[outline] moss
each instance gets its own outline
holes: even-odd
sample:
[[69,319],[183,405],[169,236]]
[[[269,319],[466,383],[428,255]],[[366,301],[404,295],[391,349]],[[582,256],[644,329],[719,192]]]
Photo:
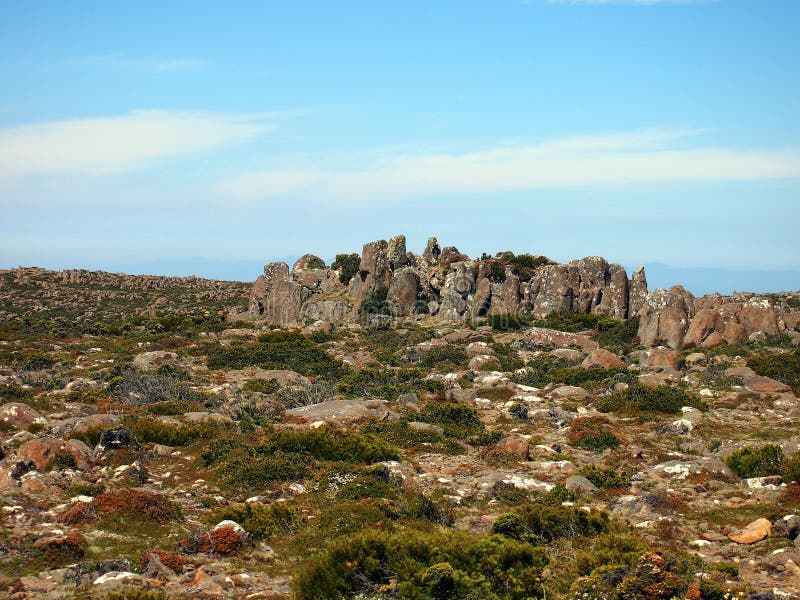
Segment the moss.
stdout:
[[275,379],[249,379],[244,384],[241,391],[248,392],[253,392],[265,394],[270,394],[276,392],[280,387]]

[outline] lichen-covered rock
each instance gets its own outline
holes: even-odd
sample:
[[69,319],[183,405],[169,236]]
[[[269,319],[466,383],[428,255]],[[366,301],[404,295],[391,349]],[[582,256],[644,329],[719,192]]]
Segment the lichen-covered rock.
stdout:
[[18,430],[28,430],[33,424],[42,425],[47,425],[47,419],[34,409],[25,403],[15,402],[0,405],[0,421],[8,426]]

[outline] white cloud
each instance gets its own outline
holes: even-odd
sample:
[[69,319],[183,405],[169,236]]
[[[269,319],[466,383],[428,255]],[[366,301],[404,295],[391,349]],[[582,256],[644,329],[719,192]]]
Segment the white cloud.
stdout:
[[272,130],[273,126],[266,122],[267,115],[236,115],[195,112],[140,110],[122,116],[89,118],[59,121],[0,129],[0,181],[16,179],[39,175],[98,175],[129,171],[149,166],[155,161],[180,156],[206,152],[241,142]]
[[800,151],[795,149],[783,150],[736,150],[716,148],[686,148],[685,140],[679,147],[675,142],[697,132],[653,130],[609,135],[562,138],[532,145],[494,148],[466,153],[399,155],[339,168],[313,169],[265,170],[246,173],[219,183],[218,190],[225,196],[251,199],[292,197],[336,201],[374,201],[407,198],[596,186],[613,186],[675,182],[736,181],[800,178]]

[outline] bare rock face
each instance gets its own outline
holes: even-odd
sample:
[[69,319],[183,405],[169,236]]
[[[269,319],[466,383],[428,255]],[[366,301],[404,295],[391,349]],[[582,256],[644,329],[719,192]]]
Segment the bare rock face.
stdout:
[[435,236],[428,239],[426,247],[421,257],[424,265],[431,266],[438,264],[441,253],[441,249]]
[[683,342],[683,347],[700,346],[703,342],[711,333],[721,329],[722,323],[722,317],[718,312],[712,309],[701,309],[693,318]]
[[420,284],[420,279],[415,268],[410,267],[406,267],[395,273],[389,286],[387,298],[394,305],[397,316],[406,317],[415,313]]
[[57,454],[64,449],[64,441],[60,439],[50,438],[39,438],[24,443],[17,451],[17,458],[31,461],[39,471],[43,471],[52,466]]
[[674,349],[681,348],[684,337],[688,330],[690,318],[690,305],[693,295],[681,286],[673,286],[669,291],[658,289],[648,295],[643,307],[639,311],[640,323],[638,334],[640,341],[645,347],[658,345],[662,343]]
[[362,251],[362,256],[358,273],[351,279],[349,294],[353,301],[353,316],[356,316],[363,302],[368,299],[376,290],[389,287],[391,273],[389,267],[388,244],[384,239],[364,244]]
[[389,268],[393,271],[398,270],[410,264],[406,248],[406,239],[404,235],[396,235],[389,242],[387,251],[387,255],[389,263]]
[[628,316],[636,316],[644,304],[648,294],[647,282],[644,267],[642,266],[637,269],[632,275],[629,283]]
[[571,265],[546,265],[537,275],[532,278],[525,288],[523,294],[523,300],[535,316],[541,317],[558,310],[573,310],[573,302],[575,291],[580,285],[580,277],[576,267]]
[[756,332],[762,332],[772,335],[779,333],[778,321],[774,305],[770,300],[763,298],[753,298],[744,303],[739,314],[739,321],[745,329],[749,335]]

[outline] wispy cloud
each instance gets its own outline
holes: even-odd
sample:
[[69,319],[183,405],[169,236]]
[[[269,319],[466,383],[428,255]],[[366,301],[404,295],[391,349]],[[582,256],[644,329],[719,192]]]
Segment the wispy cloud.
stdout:
[[186,70],[195,70],[203,68],[208,65],[205,60],[195,57],[174,57],[168,58],[146,57],[129,57],[119,54],[105,54],[82,56],[66,60],[56,66],[79,67],[91,67],[107,69],[115,69],[136,70],[155,73],[165,73]]
[[267,132],[275,127],[268,122],[270,115],[246,114],[222,114],[199,112],[140,110],[121,116],[89,118],[58,121],[0,129],[0,181],[43,175],[77,174],[90,176],[129,171],[149,166],[153,161],[206,152],[239,143]]
[[736,181],[800,178],[800,150],[744,150],[719,148],[687,147],[687,139],[698,131],[688,130],[648,130],[609,135],[560,138],[532,145],[493,148],[465,153],[402,155],[335,168],[313,169],[296,168],[248,172],[218,183],[218,191],[227,196],[245,199],[280,198],[302,198],[338,201],[382,200],[593,186],[614,186],[676,182]]

